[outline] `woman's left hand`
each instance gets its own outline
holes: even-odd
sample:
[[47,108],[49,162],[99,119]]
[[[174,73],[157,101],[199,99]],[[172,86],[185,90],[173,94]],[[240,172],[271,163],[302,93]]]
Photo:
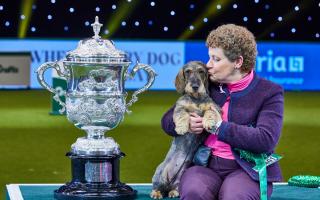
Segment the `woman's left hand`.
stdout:
[[203,131],[202,117],[201,117],[195,113],[190,113],[190,117],[189,126],[190,132],[197,134],[201,134]]

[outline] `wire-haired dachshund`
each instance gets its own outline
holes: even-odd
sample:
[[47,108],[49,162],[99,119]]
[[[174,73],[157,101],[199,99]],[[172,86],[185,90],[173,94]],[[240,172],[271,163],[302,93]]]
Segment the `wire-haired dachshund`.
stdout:
[[179,197],[179,191],[178,187],[181,176],[187,167],[189,167],[192,162],[193,157],[199,145],[203,142],[207,135],[203,133],[198,135],[199,134],[190,133],[189,128],[189,123],[190,113],[196,113],[203,118],[203,127],[207,130],[211,130],[221,118],[220,109],[213,101],[208,94],[208,75],[206,67],[204,63],[196,61],[191,61],[184,65],[176,77],[175,84],[177,91],[182,95],[178,100],[175,105],[173,116],[173,120],[175,124],[175,131],[179,136],[174,137],[173,141],[164,161],[158,166],[152,179],[153,189],[150,196],[155,199],[160,199],[165,196],[174,197]]

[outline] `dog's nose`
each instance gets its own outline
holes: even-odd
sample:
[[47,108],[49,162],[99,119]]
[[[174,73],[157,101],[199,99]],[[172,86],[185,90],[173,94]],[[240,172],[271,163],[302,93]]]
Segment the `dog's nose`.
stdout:
[[192,86],[193,90],[196,91],[199,89],[199,86]]

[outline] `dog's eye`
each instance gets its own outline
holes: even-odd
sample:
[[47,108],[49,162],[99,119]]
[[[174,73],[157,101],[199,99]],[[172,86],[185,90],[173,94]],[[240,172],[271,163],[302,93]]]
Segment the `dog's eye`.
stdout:
[[200,74],[205,74],[205,71],[200,70],[199,73]]
[[187,75],[189,75],[191,72],[191,70],[186,70],[185,73]]

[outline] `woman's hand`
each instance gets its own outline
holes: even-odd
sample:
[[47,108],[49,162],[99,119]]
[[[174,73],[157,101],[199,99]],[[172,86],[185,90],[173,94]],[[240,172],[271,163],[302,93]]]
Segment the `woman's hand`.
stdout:
[[190,132],[197,134],[201,134],[203,131],[202,117],[201,117],[195,113],[190,113],[189,128]]

